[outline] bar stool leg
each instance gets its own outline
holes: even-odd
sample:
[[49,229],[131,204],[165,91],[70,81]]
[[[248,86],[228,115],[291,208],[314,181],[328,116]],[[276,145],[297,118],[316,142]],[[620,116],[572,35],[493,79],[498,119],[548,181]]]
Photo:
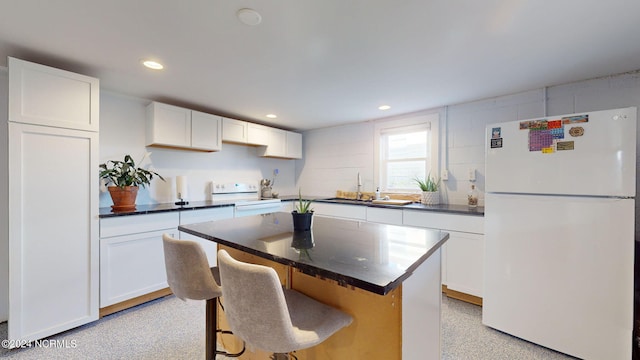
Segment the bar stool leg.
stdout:
[[215,360],[216,355],[222,355],[233,358],[236,357],[240,357],[246,350],[244,340],[242,349],[237,353],[229,353],[225,351],[217,351],[217,333],[226,334],[234,334],[231,331],[218,329],[217,325],[217,314],[218,310],[217,305],[219,301],[219,298],[213,298],[206,301],[206,328],[205,333],[206,343],[205,358],[208,360]]
[[216,337],[217,331],[217,298],[215,298],[206,300],[206,331],[205,329],[206,336],[206,360],[215,360],[217,349],[217,341]]

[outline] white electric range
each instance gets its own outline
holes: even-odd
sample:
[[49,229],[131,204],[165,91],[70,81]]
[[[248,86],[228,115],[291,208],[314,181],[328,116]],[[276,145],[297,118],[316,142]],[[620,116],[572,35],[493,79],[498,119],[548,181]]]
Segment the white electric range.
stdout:
[[230,201],[234,203],[234,216],[237,217],[254,215],[281,211],[282,204],[280,199],[260,199],[260,186],[247,183],[221,183],[211,182],[212,201]]

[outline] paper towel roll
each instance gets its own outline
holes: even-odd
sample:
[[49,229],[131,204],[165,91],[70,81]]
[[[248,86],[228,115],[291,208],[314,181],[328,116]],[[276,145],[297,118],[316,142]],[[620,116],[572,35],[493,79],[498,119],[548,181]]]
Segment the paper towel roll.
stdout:
[[184,200],[188,198],[188,193],[187,180],[186,176],[177,176],[176,179],[176,186],[177,198],[180,199]]

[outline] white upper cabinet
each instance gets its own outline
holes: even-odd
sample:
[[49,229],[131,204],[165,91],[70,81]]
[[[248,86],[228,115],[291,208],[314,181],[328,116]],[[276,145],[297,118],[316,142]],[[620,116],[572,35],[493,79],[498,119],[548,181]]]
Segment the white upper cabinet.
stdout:
[[248,140],[248,123],[244,121],[237,120],[228,118],[223,118],[222,133],[222,140],[226,142],[246,144]]
[[178,148],[205,151],[219,151],[221,148],[221,118],[217,116],[157,102],[153,102],[147,106],[147,146]]
[[268,127],[260,124],[248,123],[248,133],[247,144],[254,145],[262,146],[266,146],[270,145],[270,132],[273,128]]
[[259,156],[268,157],[290,159],[302,159],[302,135],[294,132],[273,128],[268,128],[268,142],[267,146],[259,151]]
[[222,133],[222,141],[232,143],[256,146],[260,146],[257,152],[259,156],[266,157],[289,159],[302,159],[302,135],[297,133],[267,126],[234,119],[223,118]]
[[287,157],[294,159],[302,159],[302,134],[288,131],[286,133],[286,153]]
[[214,115],[195,111],[191,111],[191,147],[195,149],[218,151],[221,149],[222,141],[222,126],[221,117]]
[[260,146],[264,146],[268,145],[270,128],[266,126],[262,125],[234,119],[223,118],[223,135],[222,140],[226,142],[233,143],[253,145]]
[[186,109],[170,105],[154,102],[147,106],[147,141],[149,146],[158,145],[181,147],[190,147],[191,143],[191,111]]
[[264,157],[269,157],[286,158],[286,131],[284,130],[273,128],[267,128],[267,146],[259,151],[259,154]]
[[11,95],[9,99],[9,121],[23,123],[97,132],[99,128],[99,79],[66,71],[9,57],[9,91]]

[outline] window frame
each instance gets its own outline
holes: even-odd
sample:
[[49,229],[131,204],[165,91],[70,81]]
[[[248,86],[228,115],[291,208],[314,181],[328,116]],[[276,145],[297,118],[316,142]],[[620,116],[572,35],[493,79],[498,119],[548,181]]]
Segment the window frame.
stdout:
[[[375,122],[375,139],[374,144],[375,150],[374,172],[376,180],[374,186],[384,193],[390,191],[381,185],[384,183],[385,170],[382,166],[382,135],[390,133],[424,129],[428,129],[430,138],[431,175],[437,177],[440,172],[439,133],[439,129],[440,113],[429,113],[431,114],[415,115],[410,117],[399,119],[391,119]],[[416,184],[415,191],[399,190],[401,191],[393,190],[391,192],[412,194],[421,192]],[[429,169],[425,169],[428,173]]]

